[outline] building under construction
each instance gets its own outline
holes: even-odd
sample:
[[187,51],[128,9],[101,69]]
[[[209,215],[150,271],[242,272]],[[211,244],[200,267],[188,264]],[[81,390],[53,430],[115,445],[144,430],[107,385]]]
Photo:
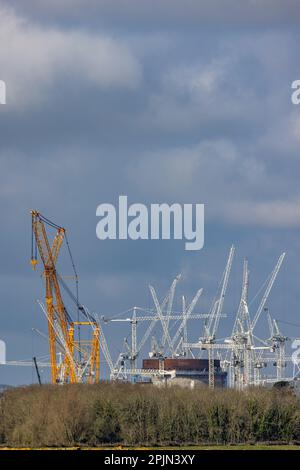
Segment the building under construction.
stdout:
[[[225,268],[210,308],[199,313],[194,311],[203,293],[202,287],[197,290],[190,303],[182,296],[179,311],[174,308],[175,291],[181,275],[176,276],[165,296],[161,298],[153,286],[149,286],[154,308],[134,307],[124,312],[128,317],[91,314],[88,309],[78,301],[78,278],[65,229],[49,220],[36,211],[32,211],[32,250],[31,263],[35,270],[40,257],[45,291],[44,303],[38,302],[45,317],[48,330],[48,336],[49,352],[49,362],[43,362],[37,358],[34,362],[37,372],[39,368],[50,367],[52,383],[94,383],[109,377],[114,381],[148,382],[155,384],[175,384],[192,387],[205,385],[211,388],[228,386],[240,390],[253,386],[270,384],[284,380],[297,379],[300,367],[286,353],[286,343],[290,340],[280,331],[278,319],[272,318],[268,306],[268,300],[286,253],[280,255],[274,268],[261,288],[257,308],[253,313],[249,311],[249,278],[248,259],[244,260],[240,299],[235,312],[231,315],[234,319],[230,334],[220,340],[219,333],[220,319],[228,317],[223,311],[235,250],[234,245],[230,248]],[[73,294],[57,271],[57,263],[63,243],[69,252],[76,282],[77,291]],[[117,358],[112,358],[110,345],[106,338],[111,338],[113,325],[120,322],[126,337]],[[260,338],[257,332],[257,324],[263,317],[268,324],[269,337]],[[292,374],[288,379],[286,369],[289,361],[293,368]],[[89,338],[84,340],[82,335],[83,329],[89,331]],[[66,294],[71,301],[72,309],[65,301]],[[19,360],[10,365],[23,365]],[[49,231],[54,231],[51,243]],[[193,329],[189,326],[193,320]],[[100,370],[100,352],[102,365]],[[76,313],[75,320],[72,307]]]
[[[159,369],[167,371],[175,371],[174,376],[169,381],[170,384],[193,388],[196,386],[209,385],[209,362],[207,359],[183,358],[151,358],[143,360],[143,369],[146,370],[150,369],[155,370]],[[214,358],[214,382],[216,387],[221,388],[225,388],[227,383],[227,373],[221,369],[220,360]],[[168,382],[168,378],[164,380],[164,379],[158,377],[154,382],[157,385]]]

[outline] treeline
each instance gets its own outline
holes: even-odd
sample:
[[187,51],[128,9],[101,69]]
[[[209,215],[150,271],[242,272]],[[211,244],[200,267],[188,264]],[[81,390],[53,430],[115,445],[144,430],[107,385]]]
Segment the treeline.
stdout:
[[291,442],[300,441],[300,399],[287,391],[259,389],[254,389],[244,392],[201,389],[190,390],[177,388],[158,389],[152,386],[110,383],[103,383],[98,385],[32,386],[7,390],[0,394],[0,444],[7,446],[28,446],[33,447],[50,446],[95,446],[119,444],[134,446],[172,445],[229,444],[267,442]]

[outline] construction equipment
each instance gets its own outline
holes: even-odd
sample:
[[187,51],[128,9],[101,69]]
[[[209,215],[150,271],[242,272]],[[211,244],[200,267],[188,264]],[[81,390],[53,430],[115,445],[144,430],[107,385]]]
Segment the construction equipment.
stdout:
[[[280,256],[272,272],[263,285],[264,291],[252,321],[249,310],[252,304],[248,302],[249,282],[248,260],[244,261],[242,289],[231,335],[223,340],[218,339],[218,329],[221,317],[227,317],[222,313],[232,267],[235,250],[234,245],[230,249],[224,272],[215,298],[208,314],[194,313],[194,309],[202,293],[202,289],[198,289],[189,305],[182,295],[182,311],[176,313],[173,308],[176,287],[181,277],[179,274],[173,281],[165,297],[161,301],[153,286],[149,286],[155,309],[146,309],[136,307],[121,314],[132,312],[128,318],[100,318],[106,325],[115,322],[129,322],[131,329],[131,339],[124,339],[124,346],[114,362],[112,359],[98,315],[91,314],[78,300],[78,282],[77,275],[64,228],[53,223],[36,211],[32,211],[32,267],[36,269],[38,252],[42,262],[46,294],[46,304],[39,303],[47,319],[52,383],[94,383],[100,381],[100,348],[108,365],[111,380],[137,380],[149,377],[156,382],[178,378],[180,374],[173,366],[168,366],[167,362],[193,365],[195,358],[193,350],[206,351],[208,358],[202,375],[211,389],[219,383],[220,374],[224,377],[229,370],[229,385],[240,391],[252,385],[259,385],[284,379],[286,362],[291,359],[285,356],[285,345],[288,340],[280,331],[277,321],[271,317],[266,304],[286,253]],[[76,279],[76,295],[73,294],[57,271],[57,262],[65,240],[68,248]],[[188,337],[188,321],[205,319],[203,333],[198,342],[191,342]],[[254,332],[264,311],[269,325],[270,335],[268,339],[259,339]],[[61,287],[69,294],[77,309],[78,319],[74,321],[63,300]],[[154,362],[146,366],[147,360],[143,361],[142,369],[138,367],[138,360],[142,350],[149,339],[151,339],[150,360]],[[273,363],[276,367],[276,378],[267,378],[263,370]],[[48,237],[48,229],[55,229],[55,235],[51,246]],[[86,339],[80,335],[86,329],[92,334]],[[38,363],[34,361],[39,380]],[[145,330],[141,334],[142,326],[147,322]],[[17,365],[21,362],[15,361],[9,365]],[[20,365],[30,365],[24,362]],[[85,318],[79,318],[79,314]]]
[[[157,323],[161,324],[161,318],[164,317],[162,307],[166,304],[165,300],[160,304],[161,316],[154,312],[150,316],[149,314],[143,315],[141,314],[137,315],[137,311],[142,309],[138,307],[133,307],[133,313],[131,318],[115,318],[111,319],[105,318],[102,320],[106,323],[131,323],[131,343],[125,337],[124,341],[124,350],[119,355],[115,364],[110,366],[111,376],[112,379],[120,378],[124,379],[124,372],[126,369],[126,375],[140,375],[137,371],[137,360],[144,345],[149,338],[149,330],[151,326],[151,332]],[[182,330],[182,322],[187,323],[187,320],[194,319],[204,319],[209,316],[206,314],[191,314],[192,311],[196,303],[195,297],[189,308],[187,318],[185,315],[172,313],[168,315],[168,321],[180,321],[181,323],[178,330]],[[150,357],[164,357],[164,351],[162,344],[158,344],[156,337],[152,336],[151,341],[151,346]],[[150,322],[139,344],[137,342],[137,327],[140,322]],[[176,331],[175,337],[170,341],[174,344],[178,337],[177,332]],[[201,289],[196,295],[197,299],[198,299],[202,291]],[[125,362],[129,362],[130,366],[128,369]],[[144,375],[150,375],[148,370]],[[174,357],[178,354],[175,352]],[[180,344],[179,342],[176,351]]]
[[224,272],[222,277],[220,293],[217,299],[215,299],[212,305],[209,318],[208,324],[205,324],[204,330],[204,334],[202,338],[200,338],[200,342],[202,346],[200,349],[206,349],[208,354],[209,368],[209,388],[214,389],[214,349],[217,349],[212,346],[215,342],[218,328],[222,312],[225,297],[228,285],[231,270],[235,251],[235,247],[232,245],[230,249],[228,258]]
[[204,333],[197,344],[185,342],[184,348],[206,350],[208,355],[209,371],[209,387],[214,389],[214,351],[226,351],[225,356],[221,363],[224,370],[229,369],[229,385],[239,390],[252,385],[258,385],[262,382],[261,371],[270,362],[270,358],[264,355],[268,352],[274,352],[273,362],[277,370],[276,376],[278,381],[284,379],[284,369],[286,365],[285,350],[285,344],[288,339],[280,331],[277,322],[268,315],[270,334],[269,340],[262,340],[254,335],[254,330],[263,311],[267,311],[265,306],[284,259],[285,253],[281,254],[274,268],[266,282],[266,288],[252,321],[251,322],[248,306],[249,274],[248,261],[244,260],[243,279],[241,296],[231,336],[222,343],[216,341],[216,334],[219,316],[222,309],[232,263],[234,250],[232,246],[230,251],[221,286],[221,294],[213,302],[208,323],[204,326]]
[[289,341],[289,338],[282,334],[277,323],[276,319],[272,319],[268,309],[267,311],[268,321],[270,333],[270,337],[269,340],[271,344],[272,349],[275,353],[276,359],[274,363],[276,367],[276,376],[278,382],[284,379],[284,371],[286,366],[285,347],[286,342]]
[[[52,384],[62,383],[76,383],[86,381],[90,383],[100,381],[100,331],[98,323],[90,316],[86,310],[72,294],[71,298],[75,301],[77,309],[86,317],[85,322],[73,320],[63,301],[60,287],[60,283],[67,288],[57,271],[56,266],[60,251],[66,236],[64,228],[52,222],[37,211],[31,211],[32,219],[32,249],[31,264],[35,271],[38,262],[37,255],[38,250],[43,266],[43,276],[45,283],[45,306],[40,305],[46,316],[48,325],[48,334],[51,370],[51,378]],[[80,329],[83,325],[90,328],[92,332],[92,338],[84,342],[80,340]],[[56,233],[51,246],[48,237],[46,227],[55,229]],[[67,242],[72,264],[74,265],[68,242]]]
[[[201,295],[202,295],[203,290],[202,288],[197,291],[197,292],[195,296],[191,302],[188,308],[186,308],[186,303],[184,295],[182,300],[183,304],[183,318],[181,323],[178,329],[171,342],[174,353],[173,352],[174,357],[178,355],[179,348],[183,340],[183,342],[187,342],[187,323]],[[180,342],[176,345],[177,342],[180,337],[182,330],[184,333],[184,335]],[[182,354],[185,355],[185,353],[183,350]]]

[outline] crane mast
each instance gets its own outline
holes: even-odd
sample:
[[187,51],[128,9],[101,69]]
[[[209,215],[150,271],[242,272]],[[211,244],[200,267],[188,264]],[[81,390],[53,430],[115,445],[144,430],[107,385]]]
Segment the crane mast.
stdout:
[[221,316],[222,316],[222,311],[230,276],[233,260],[235,252],[235,247],[232,245],[230,249],[229,254],[224,273],[222,278],[220,295],[214,302],[211,309],[209,318],[208,325],[205,325],[203,338],[199,338],[202,345],[202,349],[206,349],[208,354],[209,382],[209,388],[214,389],[214,378],[215,374],[214,369],[214,350],[215,348],[211,345],[215,345],[216,336]]

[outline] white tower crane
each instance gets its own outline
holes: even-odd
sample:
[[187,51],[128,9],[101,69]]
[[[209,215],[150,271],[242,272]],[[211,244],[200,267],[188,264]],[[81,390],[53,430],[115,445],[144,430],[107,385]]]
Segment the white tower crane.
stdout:
[[[171,342],[174,353],[174,355],[176,355],[178,350],[178,343],[176,348],[175,346],[183,330],[185,331],[184,337],[188,336],[187,335],[187,322],[195,307],[201,295],[202,295],[203,289],[201,289],[203,288],[199,289],[194,297],[191,302],[188,308],[186,310],[185,299],[183,296],[183,318],[181,323],[178,329]],[[187,343],[187,339],[186,337],[183,342]]]
[[225,297],[228,285],[230,274],[235,251],[235,248],[232,244],[229,254],[224,273],[223,273],[221,285],[221,289],[219,297],[215,300],[211,309],[210,315],[208,323],[205,327],[204,336],[199,340],[203,345],[203,349],[207,349],[208,354],[209,370],[209,387],[213,389],[214,387],[214,353],[213,355],[214,348],[206,346],[215,342],[217,332],[222,312]]
[[276,319],[272,319],[270,314],[267,309],[267,314],[270,333],[270,337],[269,342],[271,343],[272,349],[275,353],[275,357],[276,359],[275,363],[276,367],[276,375],[277,381],[283,380],[285,375],[284,373],[286,365],[285,349],[285,345],[289,338],[283,335],[279,329],[278,323],[277,323]]
[[286,253],[282,253],[279,258],[274,269],[271,274],[267,287],[261,301],[253,319],[250,328],[253,333],[253,331],[266,304],[275,281],[280,269],[284,259]]
[[[169,318],[171,314],[173,305],[175,292],[177,285],[177,284],[181,278],[181,274],[178,274],[174,280],[171,286],[169,293],[167,306],[167,310],[165,318],[166,331],[168,331],[170,318],[169,320]],[[165,331],[164,332],[162,340],[162,347],[165,348],[167,337]],[[151,291],[151,286],[150,289]]]

